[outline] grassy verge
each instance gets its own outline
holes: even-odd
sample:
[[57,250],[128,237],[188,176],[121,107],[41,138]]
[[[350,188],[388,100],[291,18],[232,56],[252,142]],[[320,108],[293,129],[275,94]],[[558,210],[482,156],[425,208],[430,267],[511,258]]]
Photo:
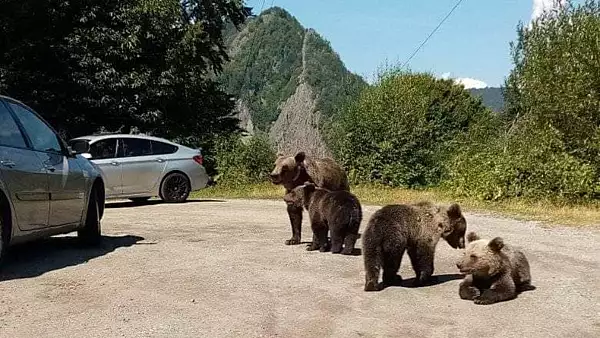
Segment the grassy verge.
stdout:
[[[559,202],[520,200],[514,200],[498,202],[486,202],[457,198],[443,191],[433,189],[419,190],[400,189],[378,186],[360,185],[351,187],[352,192],[357,195],[364,205],[382,205],[394,203],[408,203],[423,200],[428,200],[440,203],[458,202],[464,210],[474,212],[494,213],[518,219],[540,221],[547,224],[555,224],[586,227],[600,227],[600,203],[574,204]],[[193,198],[208,198],[281,199],[284,191],[282,187],[268,183],[232,187],[216,186],[207,188],[193,194]]]

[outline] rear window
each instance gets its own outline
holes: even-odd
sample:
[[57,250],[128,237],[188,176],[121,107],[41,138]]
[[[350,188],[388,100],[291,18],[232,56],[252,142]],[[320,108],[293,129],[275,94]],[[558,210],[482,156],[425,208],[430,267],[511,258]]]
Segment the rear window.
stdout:
[[178,149],[178,147],[173,145],[157,141],[151,141],[152,151],[153,155],[159,155],[170,154],[175,153]]

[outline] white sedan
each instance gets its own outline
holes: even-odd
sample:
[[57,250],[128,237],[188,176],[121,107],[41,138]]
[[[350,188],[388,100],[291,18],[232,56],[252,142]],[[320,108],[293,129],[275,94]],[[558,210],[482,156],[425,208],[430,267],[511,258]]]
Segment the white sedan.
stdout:
[[135,202],[143,202],[152,197],[159,197],[166,202],[185,202],[192,191],[199,190],[207,186],[209,178],[203,165],[203,156],[200,149],[194,149],[160,138],[144,135],[122,134],[102,134],[78,137],[70,140],[69,144],[74,151],[89,159],[101,169],[105,177],[106,199],[127,198]]

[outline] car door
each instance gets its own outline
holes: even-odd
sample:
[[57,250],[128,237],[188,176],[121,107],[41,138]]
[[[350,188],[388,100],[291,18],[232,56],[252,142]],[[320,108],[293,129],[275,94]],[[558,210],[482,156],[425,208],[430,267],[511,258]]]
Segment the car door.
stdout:
[[15,119],[3,100],[0,101],[0,176],[8,189],[7,194],[12,202],[18,226],[20,230],[33,230],[43,228],[48,225],[49,211],[50,210],[48,177],[41,160],[31,148],[24,134],[22,128]]
[[47,174],[48,188],[50,195],[50,211],[48,220],[49,226],[59,226],[80,223],[85,209],[87,182],[84,172],[77,162],[76,158],[69,155],[64,144],[54,130],[32,110],[16,102],[7,102],[23,128],[32,148],[40,160]]
[[141,138],[121,138],[119,141],[119,157],[122,169],[123,195],[127,196],[143,194],[153,194],[157,189],[161,177],[166,167],[166,161],[160,156],[153,155],[150,140]]
[[90,152],[91,158],[89,159],[98,166],[102,171],[105,177],[105,188],[107,197],[116,197],[121,195],[123,191],[122,184],[122,174],[121,159],[117,158],[117,138],[107,138],[105,139],[101,139],[90,144]]

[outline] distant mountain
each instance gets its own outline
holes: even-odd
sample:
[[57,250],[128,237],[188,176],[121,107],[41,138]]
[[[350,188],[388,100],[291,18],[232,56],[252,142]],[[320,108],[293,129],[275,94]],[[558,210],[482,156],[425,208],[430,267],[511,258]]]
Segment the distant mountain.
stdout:
[[225,32],[225,39],[232,60],[225,67],[220,79],[227,90],[238,98],[237,109],[243,126],[249,133],[266,132],[279,151],[286,153],[292,153],[301,150],[318,156],[329,155],[320,130],[324,120],[332,116],[338,108],[350,99],[354,98],[367,84],[360,76],[349,72],[328,42],[312,29],[306,29],[291,15],[281,8],[273,7],[250,19],[240,31],[230,26]]
[[470,89],[471,94],[475,96],[480,97],[485,106],[489,107],[492,111],[498,112],[502,111],[504,107],[504,98],[502,88],[496,87],[486,87],[488,88],[476,89]]

